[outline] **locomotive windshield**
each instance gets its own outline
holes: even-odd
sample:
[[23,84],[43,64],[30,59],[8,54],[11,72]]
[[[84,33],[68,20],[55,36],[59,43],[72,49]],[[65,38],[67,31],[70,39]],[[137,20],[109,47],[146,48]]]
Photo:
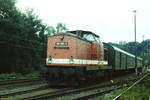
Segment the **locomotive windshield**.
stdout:
[[77,36],[78,37],[91,42],[96,41],[95,38],[95,37],[99,37],[99,36],[89,31],[86,31],[79,30],[75,31],[66,31],[73,34]]
[[83,37],[83,39],[85,39],[92,42],[95,41],[95,40],[92,34],[84,34]]

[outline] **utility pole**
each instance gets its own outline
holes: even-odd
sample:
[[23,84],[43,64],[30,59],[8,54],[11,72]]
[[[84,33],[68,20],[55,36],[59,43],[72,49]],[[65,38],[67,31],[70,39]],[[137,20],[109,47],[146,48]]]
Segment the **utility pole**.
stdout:
[[137,61],[136,46],[136,10],[133,11],[134,15],[134,26],[135,38],[135,70],[137,76],[138,74]]
[[147,64],[146,65],[148,69],[148,57],[149,59],[148,54],[148,38],[147,41],[147,52],[146,52]]
[[142,65],[144,66],[144,35],[142,36],[143,38],[143,42],[142,47],[143,55],[142,56],[143,60],[142,64],[143,63]]
[[147,40],[147,55],[148,53],[148,38]]

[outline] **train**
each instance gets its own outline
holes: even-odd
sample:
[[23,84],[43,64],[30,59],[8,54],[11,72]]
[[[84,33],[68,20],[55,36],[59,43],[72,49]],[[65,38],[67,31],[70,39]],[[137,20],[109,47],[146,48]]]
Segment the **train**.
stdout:
[[[102,42],[99,36],[94,33],[89,31],[77,30],[76,31],[72,31],[60,32],[58,34],[54,35],[48,37],[47,49],[47,53],[45,70],[43,71],[42,72],[45,79],[51,82],[54,81],[62,81],[66,80],[67,82],[71,80],[79,81],[92,78],[93,77],[95,77],[100,73],[104,72],[109,73],[113,72],[114,73],[120,71],[127,71],[134,70],[135,68],[135,57],[134,55],[127,52],[118,48],[107,43]],[[137,57],[137,69],[142,69],[142,58]]]

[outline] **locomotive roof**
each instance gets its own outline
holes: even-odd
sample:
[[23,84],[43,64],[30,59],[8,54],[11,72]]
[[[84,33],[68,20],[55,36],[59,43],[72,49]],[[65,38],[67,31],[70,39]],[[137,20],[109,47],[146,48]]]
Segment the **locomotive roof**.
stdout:
[[96,36],[96,37],[100,37],[94,33],[90,31],[77,30],[73,31],[66,31],[74,34],[78,33],[85,34],[92,34]]

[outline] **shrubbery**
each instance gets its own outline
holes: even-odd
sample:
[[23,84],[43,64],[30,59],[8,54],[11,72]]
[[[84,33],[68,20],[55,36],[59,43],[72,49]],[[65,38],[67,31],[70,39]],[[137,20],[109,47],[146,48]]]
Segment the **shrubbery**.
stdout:
[[26,78],[36,78],[40,76],[39,72],[35,71],[37,72],[33,72],[28,74],[14,73],[16,72],[10,73],[6,73],[0,74],[0,78],[1,80],[12,79]]

